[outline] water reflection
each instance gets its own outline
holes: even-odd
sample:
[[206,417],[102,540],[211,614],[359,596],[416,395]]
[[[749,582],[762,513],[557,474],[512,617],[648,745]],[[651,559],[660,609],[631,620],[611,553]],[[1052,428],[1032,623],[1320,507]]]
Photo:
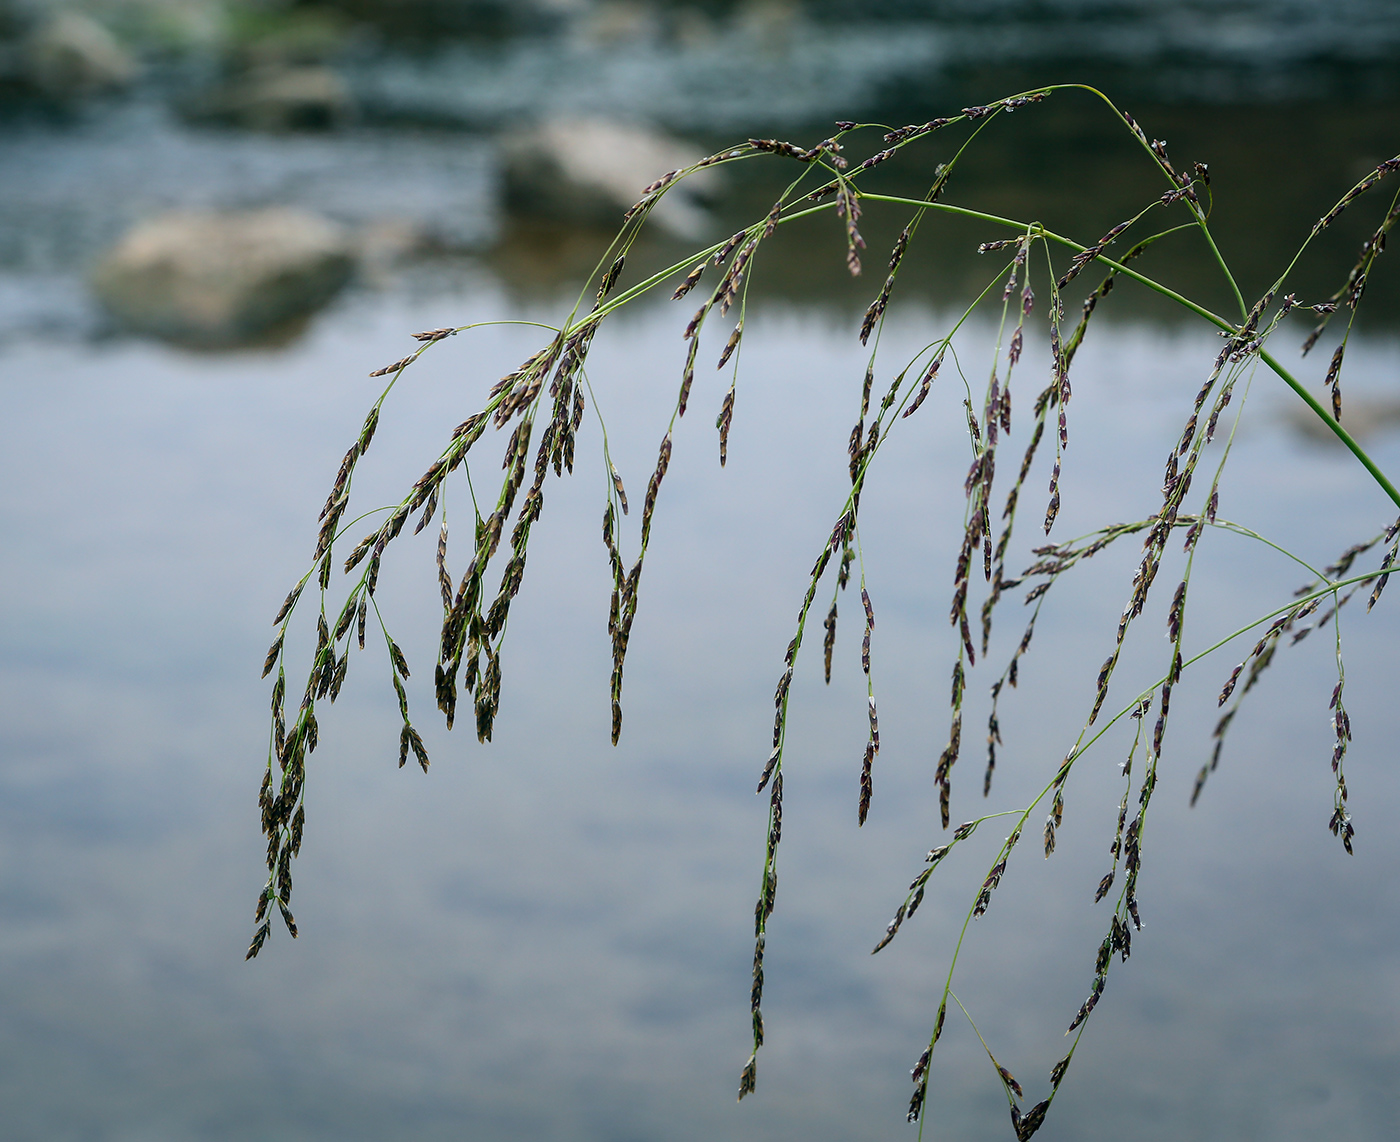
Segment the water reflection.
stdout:
[[[294,347],[201,357],[138,342],[13,342],[5,351],[0,483],[5,536],[0,753],[0,1094],[10,1137],[640,1139],[898,1136],[910,1067],[927,1035],[953,932],[987,849],[948,866],[921,914],[879,958],[867,953],[938,830],[931,772],[943,735],[951,633],[944,620],[964,464],[956,390],[944,389],[894,436],[864,513],[885,744],[870,823],[854,828],[857,769],[865,728],[854,625],[842,628],[831,691],[808,661],[797,674],[782,893],[769,944],[768,1033],[757,1099],[732,1103],[747,1032],[748,933],[764,823],[751,787],[768,733],[769,696],[811,556],[843,491],[845,441],[863,363],[852,335],[820,310],[776,309],[750,324],[728,468],[719,471],[709,424],[720,383],[699,381],[662,496],[631,654],[622,746],[607,746],[606,568],[595,530],[603,484],[595,436],[580,445],[578,479],[553,484],[508,643],[502,714],[492,746],[430,728],[424,683],[436,609],[428,545],[387,567],[380,593],[415,671],[413,696],[435,763],[430,775],[394,768],[395,712],[381,660],[359,655],[314,760],[297,898],[302,940],[275,938],[254,965],[241,962],[261,867],[253,789],[265,738],[265,687],[255,677],[278,601],[309,550],[315,504],[373,392],[366,370],[401,355],[406,331],[512,313],[498,286],[483,281],[458,293],[348,295]],[[1388,1138],[1395,1111],[1399,835],[1386,808],[1400,791],[1384,750],[1397,729],[1387,687],[1393,606],[1370,616],[1347,615],[1349,698],[1358,736],[1348,759],[1359,838],[1354,860],[1327,834],[1330,654],[1316,639],[1287,655],[1242,723],[1199,808],[1185,810],[1227,659],[1179,690],[1141,892],[1147,927],[1107,991],[1043,1138],[1315,1137],[1339,1120],[1355,1138]],[[1048,864],[1027,849],[975,933],[959,994],[1017,1077],[1042,1091],[1107,921],[1091,907],[1119,797],[1116,739],[1071,785],[1060,849]],[[1215,339],[1109,320],[1081,352],[1063,532],[1149,509],[1158,462]],[[1086,704],[1093,663],[1111,636],[1131,551],[1089,569],[1043,620],[1003,727],[1006,743],[993,800],[1010,805],[1054,767]],[[1278,432],[1263,377],[1221,509],[1322,559],[1376,528],[1393,510],[1339,457]],[[357,491],[386,498],[534,338],[505,328],[439,345],[394,398]],[[624,478],[642,486],[683,359],[675,314],[648,309],[598,340],[592,374]],[[932,1128],[958,1138],[1005,1137],[1002,1097],[970,1030],[950,1023],[935,1074]],[[1261,610],[1296,585],[1292,568],[1222,538],[1201,570],[1190,641],[1200,644],[1236,609]],[[1355,376],[1394,383],[1394,342],[1354,341]],[[925,341],[936,318],[911,310],[886,336],[891,359]],[[956,773],[954,818],[981,807],[976,748]],[[1153,619],[1138,634],[1142,673],[1164,655]],[[1020,634],[1009,611],[997,631],[1002,657]],[[1400,457],[1388,436],[1377,453],[1392,468]]]
[[[610,216],[592,232],[545,218],[504,216],[500,138],[415,127],[363,127],[325,136],[270,136],[190,127],[156,102],[138,100],[92,113],[68,126],[29,122],[0,135],[0,337],[91,336],[105,328],[84,284],[91,266],[133,223],[174,210],[241,210],[275,205],[308,208],[347,228],[361,253],[362,285],[379,286],[409,257],[419,277],[471,279],[483,254],[519,300],[555,297],[587,276],[610,237]],[[1393,105],[1242,105],[1203,113],[1177,106],[1133,104],[1136,114],[1180,161],[1208,161],[1213,178],[1212,226],[1243,288],[1251,297],[1268,288],[1315,222],[1347,187],[1396,151]],[[1161,190],[1140,149],[1091,95],[1068,90],[995,124],[962,161],[943,200],[1045,224],[1088,242],[1155,199]],[[855,314],[867,306],[872,286],[839,273],[843,250],[839,224],[819,220],[778,233],[773,256],[753,282],[757,298],[775,297]],[[982,286],[989,271],[976,246],[1001,232],[946,217],[920,231],[924,254],[903,267],[901,289],[936,305],[951,305]],[[1288,286],[1305,299],[1323,299],[1337,289],[1353,252],[1378,224],[1385,204],[1375,192],[1343,214],[1296,268]],[[792,175],[790,164],[760,160],[726,168],[705,238],[716,239],[764,215]],[[1225,313],[1233,305],[1197,238],[1187,233],[1158,244],[1142,264],[1150,273]],[[866,178],[870,191],[919,198],[968,133],[965,127],[939,134]],[[1397,309],[1393,276],[1378,272],[1370,281],[1362,328],[1389,328]],[[876,260],[908,219],[906,208],[869,206],[862,224]],[[689,247],[658,233],[637,249],[633,264],[657,268],[687,255]],[[1176,307],[1139,293],[1115,300],[1115,306],[1161,322],[1180,319]],[[866,109],[896,123],[960,105],[923,101]],[[735,136],[708,126],[692,135],[696,151],[733,144]],[[853,158],[882,146],[875,131],[852,144]],[[830,123],[792,127],[795,139],[819,139]],[[1134,235],[1172,224],[1165,212],[1145,220]],[[978,93],[989,99],[1015,88],[1002,80]]]
[[[262,863],[254,793],[267,733],[261,663],[273,613],[310,550],[316,505],[378,385],[364,374],[405,354],[410,331],[500,317],[556,318],[608,235],[501,212],[498,133],[551,112],[635,110],[707,147],[767,129],[814,140],[847,113],[900,124],[1050,80],[1084,75],[1120,96],[1181,160],[1212,163],[1219,238],[1249,293],[1264,289],[1290,245],[1350,182],[1393,152],[1395,14],[1385,4],[1237,6],[1126,44],[1123,25],[1053,4],[1007,31],[1004,6],[942,6],[937,28],[914,1],[883,6],[889,24],[848,28],[849,6],[829,0],[752,51],[731,37],[762,5],[662,5],[652,33],[631,35],[620,4],[574,35],[563,16],[507,42],[346,41],[336,57],[359,112],[350,127],[308,137],[216,130],[181,119],[179,98],[224,62],[173,65],[124,98],[40,116],[0,107],[0,566],[8,604],[0,612],[0,1114],[12,1139],[556,1139],[562,1142],[903,1136],[908,1070],[927,1039],[954,934],[999,833],[948,863],[919,915],[878,958],[867,954],[939,830],[932,771],[944,738],[952,633],[944,622],[966,462],[957,387],[951,378],[891,440],[863,509],[884,742],[870,823],[853,824],[865,720],[853,601],[844,601],[832,688],[806,660],[795,682],[781,894],[768,950],[767,1033],[757,1097],[733,1106],[748,1035],[749,936],[764,820],[752,786],[768,740],[771,692],[811,559],[845,490],[845,447],[865,363],[853,336],[873,283],[843,278],[839,227],[778,234],[755,282],[728,468],[715,464],[719,380],[699,379],[661,498],[630,656],[623,744],[608,747],[606,568],[596,529],[604,483],[595,433],[581,442],[576,480],[552,483],[508,643],[502,711],[491,747],[434,726],[425,681],[437,617],[429,544],[385,568],[381,600],[415,670],[411,696],[435,763],[430,776],[394,768],[397,714],[381,659],[357,655],[314,760],[296,904],[303,935],[242,963]],[[1178,689],[1141,890],[1147,927],[1112,980],[1041,1138],[1316,1138],[1340,1121],[1356,1139],[1391,1138],[1397,1106],[1397,780],[1385,752],[1398,727],[1388,685],[1396,600],[1346,617],[1355,859],[1328,836],[1331,656],[1322,636],[1280,656],[1194,812],[1185,808],[1233,651]],[[417,229],[416,261],[377,265],[290,344],[200,355],[114,335],[87,299],[87,267],[131,223],[169,208],[307,206],[365,234],[388,218]],[[958,992],[1007,1066],[1040,1098],[1108,920],[1090,906],[1116,816],[1122,741],[1113,736],[1072,782],[1058,851],[1048,864],[1025,846],[969,946]],[[1061,534],[1151,511],[1159,463],[1219,342],[1121,289],[1079,354]],[[1093,238],[1161,191],[1085,97],[1067,94],[1001,124],[961,169],[949,197]],[[1221,510],[1326,561],[1394,513],[1337,450],[1299,438],[1289,402],[1259,377]],[[1078,727],[1132,569],[1129,550],[1100,556],[1045,614],[1004,724],[995,804],[1013,805],[1052,771]],[[415,368],[389,407],[356,493],[389,500],[499,375],[537,347],[533,333],[498,327],[441,344]],[[643,488],[684,359],[677,315],[659,305],[622,318],[596,342],[592,379],[625,480]],[[951,224],[924,228],[884,345],[890,362],[922,345],[989,270],[973,250],[989,233]],[[1394,288],[1382,265],[1348,353],[1348,402],[1384,466],[1396,470]],[[1199,565],[1187,644],[1202,645],[1232,614],[1263,611],[1298,585],[1293,568],[1222,535]],[[958,1139],[1007,1137],[1001,1092],[969,1028],[950,1022],[935,1067],[929,1130]],[[1296,287],[1310,300],[1327,295],[1383,204],[1366,202],[1341,220]],[[786,172],[751,163],[712,204],[717,235],[765,214]],[[974,702],[955,784],[955,820],[979,811],[981,706]],[[1155,273],[1223,307],[1187,243],[1155,253]],[[873,182],[888,193],[921,195],[951,137]],[[1140,626],[1124,688],[1161,665],[1160,614]],[[872,266],[904,219],[868,211]],[[660,237],[637,247],[633,273],[685,253]],[[994,663],[1020,636],[1014,604],[998,619]],[[1165,6],[1127,6],[1149,32],[1171,23]],[[973,325],[962,358],[975,377],[987,330]],[[470,518],[460,487],[447,506],[457,536]],[[1017,387],[1018,417],[1043,369]]]

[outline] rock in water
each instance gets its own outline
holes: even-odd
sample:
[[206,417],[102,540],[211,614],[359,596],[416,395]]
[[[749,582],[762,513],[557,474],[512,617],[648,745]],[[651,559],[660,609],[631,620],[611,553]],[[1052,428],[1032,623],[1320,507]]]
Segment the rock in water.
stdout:
[[[597,119],[556,120],[508,137],[504,142],[507,200],[514,209],[562,221],[616,228],[623,213],[637,200],[643,187],[664,174],[697,161],[704,155],[686,143],[640,127]],[[695,239],[705,230],[709,217],[694,196],[714,189],[717,171],[703,170],[672,187],[653,208],[648,219],[678,238]]]
[[138,70],[136,62],[104,27],[91,19],[73,12],[63,12],[50,19],[38,28],[26,46],[27,70],[34,85],[45,94],[58,99],[76,98],[124,86],[135,78]]
[[135,226],[96,266],[92,279],[95,292],[108,311],[126,328],[182,343],[217,347],[245,342],[314,311],[328,301],[350,278],[355,264],[352,242],[339,227],[313,214],[294,209],[275,208],[249,212],[211,213],[171,213]]
[[335,71],[321,64],[289,67],[275,66],[260,67],[191,101],[185,109],[190,118],[222,122],[268,131],[313,130],[335,127],[349,119],[353,111],[353,102],[347,85]]

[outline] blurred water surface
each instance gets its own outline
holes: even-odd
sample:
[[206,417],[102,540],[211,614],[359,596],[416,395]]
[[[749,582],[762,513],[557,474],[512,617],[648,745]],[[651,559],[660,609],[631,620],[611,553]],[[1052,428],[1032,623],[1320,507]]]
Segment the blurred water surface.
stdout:
[[[755,278],[727,468],[719,469],[712,425],[725,380],[702,368],[662,490],[629,655],[622,743],[608,745],[607,566],[597,530],[606,485],[595,422],[582,435],[574,480],[552,481],[507,643],[502,708],[490,746],[436,724],[428,677],[438,609],[429,535],[403,542],[381,578],[380,604],[414,671],[409,696],[434,761],[430,774],[395,768],[398,715],[381,653],[357,654],[310,766],[295,945],[278,932],[254,964],[242,962],[263,865],[255,796],[267,742],[267,687],[257,677],[277,606],[312,550],[316,509],[379,384],[365,374],[409,351],[411,331],[494,319],[557,321],[607,238],[504,214],[495,134],[517,109],[609,110],[671,69],[679,82],[753,81],[729,103],[661,93],[652,117],[715,147],[745,133],[758,88],[770,122],[817,139],[836,114],[917,118],[1004,93],[1038,68],[986,48],[998,33],[974,12],[959,29],[821,37],[843,11],[815,4],[767,73],[744,70],[711,39],[679,71],[665,37],[616,46],[604,77],[596,39],[417,47],[351,67],[366,119],[338,133],[280,137],[188,126],[153,89],[72,115],[7,118],[0,146],[0,947],[0,1133],[17,1140],[440,1139],[604,1141],[907,1137],[908,1072],[928,1038],[956,932],[1004,832],[993,821],[937,873],[922,911],[878,957],[868,955],[940,830],[933,770],[944,742],[954,635],[946,621],[968,455],[956,369],[882,450],[861,512],[883,737],[870,822],[856,829],[857,778],[866,727],[857,599],[844,595],[830,689],[811,636],[794,684],[780,894],[770,934],[758,1095],[733,1105],[747,1043],[752,906],[761,867],[765,804],[751,792],[768,747],[770,700],[811,563],[845,496],[846,446],[866,361],[854,334],[876,275],[843,280],[838,226],[787,233]],[[1186,807],[1215,719],[1215,693],[1245,646],[1220,651],[1177,688],[1139,890],[1146,926],[1109,982],[1041,1139],[1390,1139],[1400,1105],[1400,892],[1396,892],[1394,598],[1372,613],[1344,611],[1355,858],[1330,835],[1332,645],[1324,632],[1281,656],[1244,711],[1196,809]],[[1389,45],[1389,6],[1371,3],[1275,25],[1176,23],[1177,95],[1189,63],[1267,38],[1302,60],[1289,87],[1247,86],[1252,102],[1188,107],[1147,83],[1138,116],[1183,159],[1212,162],[1221,244],[1253,290],[1349,182],[1397,150],[1391,94],[1347,103],[1337,75],[1371,81],[1356,44]],[[117,335],[86,297],[87,265],[130,223],[162,209],[276,204],[310,206],[352,226],[405,218],[436,236],[430,255],[361,281],[288,343],[203,355]],[[1087,987],[1108,916],[1091,904],[1116,819],[1127,738],[1116,730],[1075,770],[1056,854],[1045,862],[1030,835],[966,946],[956,989],[991,1046],[1037,1101]],[[1058,538],[1153,511],[1161,463],[1220,342],[1124,288],[1106,301],[1078,357]],[[1018,805],[1045,784],[1079,729],[1126,594],[1135,552],[1125,547],[1057,587],[1001,716],[1005,743],[990,801],[980,798],[986,689],[1022,633],[1019,601],[1003,604],[989,662],[972,671],[953,819]],[[1161,190],[1078,96],[1055,96],[974,151],[949,200],[1032,217],[1089,239]],[[1292,397],[1261,373],[1237,437],[1220,509],[1321,565],[1395,516],[1347,456],[1290,428]],[[540,331],[503,324],[438,343],[399,383],[355,486],[366,507],[396,499],[496,379],[539,346]],[[684,363],[683,306],[646,303],[598,336],[589,372],[615,461],[640,501]],[[881,344],[881,381],[957,317],[950,305],[996,270],[971,251],[992,233],[926,223]],[[1186,645],[1196,647],[1285,601],[1307,575],[1278,555],[1212,532],[1196,566]],[[951,1019],[935,1059],[926,1138],[1006,1138],[1002,1090],[968,1024]],[[1383,265],[1348,350],[1348,401],[1393,407],[1400,356]],[[1367,202],[1301,270],[1309,297],[1334,290],[1379,208]],[[713,204],[717,234],[763,215],[781,173],[757,167]],[[1161,606],[1137,626],[1111,706],[1165,667]],[[1048,360],[1038,334],[1015,380],[1017,429],[1000,467],[1010,476]],[[1187,244],[1155,254],[1153,272],[1222,306],[1221,292]],[[959,35],[971,66],[935,90],[906,81]],[[995,330],[977,318],[955,344],[976,392]],[[944,151],[932,147],[881,189],[919,195]],[[471,516],[466,485],[446,501],[457,571]],[[1044,456],[1023,497],[1021,553],[1043,505]],[[1361,413],[1378,460],[1396,471],[1400,441]],[[868,210],[871,267],[902,221]],[[1070,13],[1112,40],[1114,21],[1087,3]],[[656,238],[635,261],[659,265],[683,252]],[[473,472],[490,480],[502,442],[490,435]],[[1300,368],[1320,386],[1325,354]]]
[[[311,765],[306,848],[296,882],[301,941],[275,938],[255,964],[241,962],[261,866],[254,797],[266,737],[264,685],[255,678],[274,609],[308,551],[314,503],[373,391],[364,366],[399,354],[406,329],[502,316],[514,307],[488,281],[455,296],[347,298],[295,348],[203,357],[138,343],[12,345],[5,353],[3,703],[0,1093],[12,1138],[533,1138],[886,1137],[900,1134],[907,1070],[928,1032],[956,921],[997,835],[942,871],[926,909],[877,960],[867,953],[939,828],[931,770],[942,741],[951,633],[943,619],[964,465],[955,388],[899,428],[866,503],[864,524],[885,745],[870,824],[853,825],[864,707],[849,600],[830,693],[808,659],[797,677],[782,890],[769,947],[769,1029],[758,1098],[735,1109],[731,1090],[745,1051],[748,931],[764,814],[751,786],[765,750],[769,700],[808,561],[841,497],[844,438],[863,364],[850,333],[791,309],[752,324],[728,469],[714,464],[715,382],[698,385],[660,506],[629,665],[623,744],[607,746],[605,565],[595,531],[603,485],[595,436],[581,445],[578,478],[547,486],[547,510],[509,636],[502,714],[491,746],[434,729],[424,685],[436,608],[428,544],[389,565],[380,598],[415,670],[412,697],[436,764],[429,775],[394,767],[396,716],[380,654],[359,655]],[[1310,1137],[1337,1120],[1355,1137],[1388,1137],[1397,1057],[1396,775],[1384,762],[1396,727],[1387,682],[1395,622],[1388,606],[1347,616],[1349,695],[1358,735],[1348,761],[1359,836],[1352,860],[1327,833],[1330,657],[1323,635],[1286,656],[1242,722],[1198,809],[1185,808],[1229,655],[1179,689],[1141,892],[1147,926],[1113,980],[1044,1134],[1051,1138]],[[1107,919],[1090,907],[1119,796],[1117,737],[1071,783],[1060,849],[1048,864],[1027,844],[968,949],[961,994],[1004,1061],[1033,1090],[1042,1090]],[[1157,457],[1215,342],[1132,324],[1101,327],[1080,359],[1063,529],[1147,511]],[[1088,701],[1094,663],[1110,637],[1131,551],[1059,589],[1009,707],[994,807],[1010,806],[1054,769]],[[1323,560],[1385,521],[1390,509],[1343,458],[1280,431],[1263,377],[1221,509]],[[507,327],[439,345],[393,397],[358,490],[373,503],[416,472],[428,448],[535,339]],[[599,341],[592,377],[625,479],[640,490],[681,359],[674,314],[650,309]],[[1297,570],[1222,536],[1198,572],[1191,645],[1287,596]],[[965,1026],[951,1025],[937,1066],[931,1126],[953,1137],[1001,1137],[998,1087]],[[955,792],[955,819],[981,811],[976,697]],[[1375,338],[1354,346],[1358,375],[1393,378],[1400,349]],[[921,344],[940,319],[913,311],[886,335],[893,356]],[[1161,666],[1155,616],[1138,634],[1138,676]],[[1011,606],[998,626],[999,660],[1020,636]],[[452,490],[448,519],[464,520],[465,494]]]

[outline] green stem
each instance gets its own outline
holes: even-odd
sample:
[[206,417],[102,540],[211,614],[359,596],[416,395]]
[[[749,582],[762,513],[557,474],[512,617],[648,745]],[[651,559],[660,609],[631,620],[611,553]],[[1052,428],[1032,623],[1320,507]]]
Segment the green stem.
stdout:
[[[1261,348],[1258,352],[1261,360],[1293,390],[1352,453],[1396,506],[1400,508],[1400,492],[1363,448],[1295,377],[1271,354]],[[1115,260],[1100,254],[1096,259],[1123,275],[1170,299],[1226,332],[1235,333],[1238,328],[1225,319],[1181,294]],[[862,193],[862,199],[902,205],[920,206],[1023,231],[1027,224],[1021,221],[942,203],[929,203],[901,197]],[[1082,253],[1087,247],[1041,227],[1036,228],[1047,239]]]
[[[1131,129],[1145,152],[1174,190],[1181,188],[1173,176],[1162,158],[1155,153],[1138,127],[1133,127],[1128,118],[1103,92],[1091,85],[1083,84],[1051,85],[1047,90],[1079,90],[1089,93],[1101,100],[1119,119],[1123,124]],[[1234,276],[1219,249],[1210,230],[1205,213],[1196,202],[1188,199],[1187,205],[1193,217],[1195,226],[1200,230],[1239,307],[1242,320],[1248,317],[1248,309]]]
[[1306,388],[1295,378],[1270,354],[1261,348],[1259,354],[1261,359],[1294,391],[1353,454],[1395,504],[1400,505],[1400,493],[1361,446],[1330,414]]

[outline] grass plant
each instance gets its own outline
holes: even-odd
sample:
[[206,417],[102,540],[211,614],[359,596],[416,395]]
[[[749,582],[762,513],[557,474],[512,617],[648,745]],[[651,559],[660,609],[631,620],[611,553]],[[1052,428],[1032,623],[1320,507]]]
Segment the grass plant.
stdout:
[[[1367,280],[1400,211],[1397,191],[1337,292],[1310,302],[1285,291],[1299,257],[1343,212],[1400,166],[1400,156],[1379,164],[1322,216],[1262,297],[1245,297],[1211,234],[1211,176],[1204,162],[1179,167],[1133,118],[1091,87],[1039,88],[931,121],[900,127],[845,122],[812,146],[754,138],[663,176],[642,191],[582,295],[558,326],[538,325],[542,348],[491,386],[485,405],[461,422],[397,503],[350,512],[355,471],[370,447],[387,397],[420,356],[477,325],[420,331],[414,352],[370,375],[389,379],[345,456],[323,508],[312,561],[279,610],[263,676],[273,675],[272,720],[260,797],[269,876],[258,894],[250,959],[262,949],[278,912],[293,937],[292,868],[303,838],[308,760],[318,741],[317,707],[337,700],[354,646],[364,650],[372,619],[402,716],[397,763],[430,761],[409,709],[409,665],[386,625],[375,594],[382,559],[411,520],[415,533],[439,522],[436,560],[442,612],[433,694],[449,729],[465,696],[481,741],[490,740],[500,701],[503,644],[551,471],[570,474],[592,396],[587,361],[592,338],[610,315],[658,290],[702,300],[683,328],[687,357],[629,543],[630,503],[601,419],[601,534],[612,578],[610,601],[612,740],[623,730],[623,677],[653,521],[672,454],[673,432],[690,405],[695,370],[713,360],[729,379],[715,418],[719,463],[725,465],[738,394],[748,289],[770,238],[780,226],[840,227],[846,273],[860,276],[870,258],[859,225],[866,210],[896,211],[905,221],[857,334],[869,361],[853,386],[848,489],[816,551],[775,687],[772,743],[758,768],[757,792],[768,797],[767,832],[754,916],[751,1047],[738,1079],[740,1099],[756,1088],[768,923],[776,905],[791,683],[814,616],[822,616],[824,672],[829,682],[841,595],[859,593],[869,730],[855,785],[855,819],[863,825],[874,793],[880,750],[878,707],[871,666],[876,619],[860,536],[861,497],[884,443],[920,411],[939,382],[959,396],[968,442],[963,536],[952,558],[948,615],[960,637],[951,670],[948,737],[934,768],[944,838],[928,851],[873,951],[886,947],[918,911],[928,884],[950,851],[989,821],[1006,818],[1012,828],[980,882],[974,882],[924,1050],[914,1066],[907,1118],[922,1125],[933,1055],[951,1006],[973,1021],[952,988],[972,923],[989,909],[1028,829],[1048,860],[1062,826],[1065,784],[1081,758],[1121,721],[1132,728],[1110,861],[1094,897],[1110,906],[1087,997],[1068,1017],[1069,1046],[1034,1101],[983,1040],[1018,1139],[1030,1138],[1046,1118],[1115,963],[1128,960],[1141,920],[1137,889],[1174,689],[1185,672],[1225,646],[1258,638],[1224,681],[1212,755],[1196,776],[1193,803],[1218,765],[1230,724],[1281,646],[1330,627],[1338,677],[1332,694],[1334,791],[1328,825],[1349,854],[1354,846],[1344,762],[1351,735],[1338,611],[1361,590],[1374,607],[1397,560],[1400,518],[1319,567],[1292,553],[1308,578],[1297,593],[1196,645],[1186,641],[1194,556],[1206,535],[1224,530],[1282,551],[1282,547],[1218,513],[1222,477],[1258,366],[1290,388],[1343,444],[1400,512],[1400,492],[1341,422],[1344,355]],[[1095,314],[1117,288],[1152,289],[1220,332],[1221,346],[1184,409],[1180,436],[1167,452],[1159,508],[1145,518],[1052,541],[1071,433],[1071,368]],[[1031,802],[952,825],[953,784],[965,748],[964,697],[979,656],[987,658],[993,621],[1006,598],[1021,596],[1030,614],[1015,652],[993,680],[980,794],[991,798],[1001,742],[998,714],[1055,585],[1094,555],[1127,539],[1141,546],[1114,638],[1096,672],[1093,698],[1077,737],[1056,754]],[[963,155],[1006,114],[1031,114],[1046,97],[1098,99],[1161,179],[1162,193],[1091,243],[1052,232],[1033,219],[1010,219],[946,201]],[[793,177],[766,216],[640,281],[627,279],[627,258],[653,207],[687,176],[707,167],[754,161],[787,164]],[[919,256],[919,230],[954,214],[1002,233],[979,247],[988,264],[985,287],[912,358],[887,363],[880,354],[881,333],[906,259]],[[1134,694],[1112,694],[1125,642],[1166,567],[1173,585],[1167,621],[1168,648],[1150,685]],[[1148,275],[1152,251],[1162,242],[1194,242],[1228,286],[1238,312],[1219,315]],[[1316,323],[1301,349],[1306,356],[1334,321],[1346,326],[1325,368],[1326,404],[1268,348],[1291,314],[1305,313]],[[947,155],[922,199],[863,191],[865,173],[915,148],[938,147]],[[1021,390],[1031,351],[1049,363],[1049,380],[1018,400],[1024,445],[1005,491],[996,486],[997,455],[1013,435],[1012,382]],[[974,313],[990,309],[996,334],[975,387],[952,341]],[[285,637],[293,620],[315,624],[316,641],[300,698],[289,707]],[[456,573],[441,492],[454,476],[465,485],[474,510]],[[1032,507],[1042,536],[1022,556],[1012,553],[1013,531],[1035,472],[1046,490]],[[501,442],[498,484],[476,447],[491,431]],[[332,590],[338,564],[349,587]]]

